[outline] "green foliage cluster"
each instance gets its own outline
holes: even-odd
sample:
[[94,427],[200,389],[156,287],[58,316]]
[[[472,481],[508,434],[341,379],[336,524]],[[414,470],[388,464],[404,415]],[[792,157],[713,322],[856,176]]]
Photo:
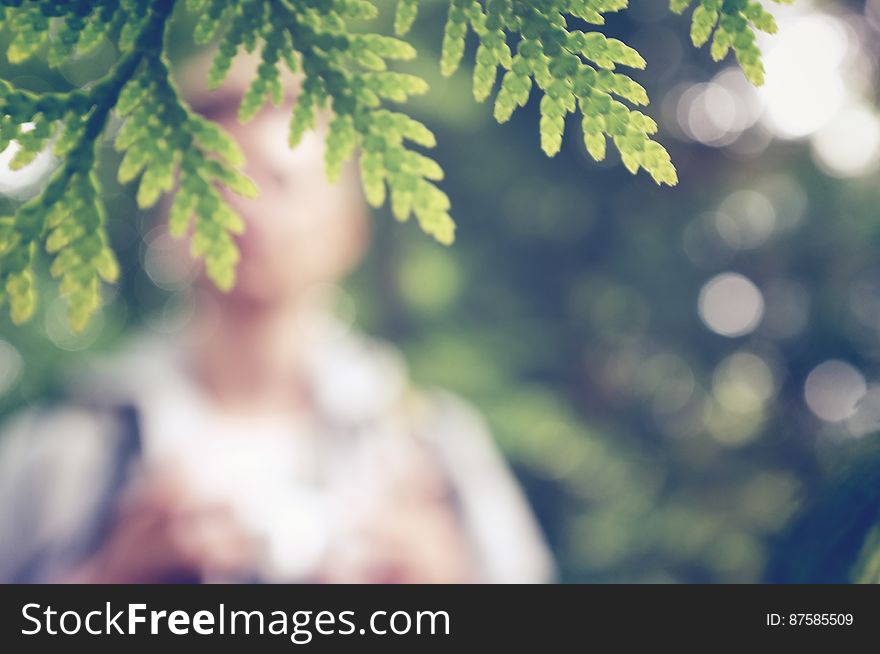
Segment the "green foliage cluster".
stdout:
[[[165,43],[170,16],[179,3],[198,16],[193,35],[197,44],[219,42],[208,85],[218,87],[239,52],[259,52],[260,68],[240,104],[239,119],[250,120],[268,100],[278,105],[283,100],[282,66],[301,76],[302,84],[291,122],[290,143],[294,147],[322,111],[331,111],[325,164],[330,178],[339,177],[344,163],[357,152],[367,201],[378,207],[388,199],[395,217],[403,222],[413,215],[425,232],[448,245],[456,233],[447,195],[436,185],[444,176],[440,165],[417,148],[433,148],[436,138],[426,126],[392,107],[428,90],[422,78],[391,70],[388,63],[415,58],[416,50],[402,38],[353,30],[350,25],[375,18],[379,11],[371,0],[31,0],[0,0],[0,22],[14,35],[5,53],[12,64],[40,55],[56,67],[107,39],[118,45],[119,58],[109,73],[90,87],[35,95],[0,81],[0,150],[15,140],[19,148],[11,166],[24,166],[49,144],[62,162],[42,194],[21,206],[13,216],[0,219],[0,301],[8,300],[15,323],[26,321],[35,310],[34,267],[41,249],[53,256],[51,271],[69,299],[71,325],[80,330],[101,301],[101,280],[114,281],[118,267],[108,244],[94,153],[112,111],[124,120],[114,143],[124,155],[118,175],[121,182],[137,182],[137,205],[150,208],[163,194],[176,192],[171,211],[171,231],[180,237],[192,230],[191,253],[204,259],[208,275],[224,290],[232,287],[238,254],[233,237],[243,222],[221,198],[220,185],[247,196],[257,192],[252,182],[241,173],[242,155],[229,136],[211,122],[193,113],[179,95],[170,76]],[[618,67],[643,69],[647,63],[633,48],[594,29],[581,29],[578,25],[603,25],[606,14],[627,9],[629,0],[450,0],[441,54],[441,72],[451,76],[462,63],[469,33],[477,35],[473,92],[479,102],[490,97],[502,70],[493,113],[501,123],[527,102],[534,86],[542,92],[540,130],[542,149],[551,157],[560,151],[567,115],[580,115],[586,148],[595,160],[604,158],[609,138],[629,171],[646,170],[658,184],[675,184],[678,176],[666,150],[653,138],[658,124],[634,107],[648,104],[646,90]],[[712,53],[718,60],[732,47],[751,80],[760,82],[762,74],[752,27],[772,32],[773,20],[754,0],[701,0],[693,15],[693,38],[698,45],[714,34]],[[419,0],[398,0],[394,25],[398,37],[404,36],[417,18]],[[684,11],[692,2],[672,0],[672,10]]]
[[[697,0],[692,16],[691,37],[695,46],[701,47],[711,39],[710,49],[712,58],[716,61],[723,60],[732,49],[747,78],[758,86],[764,83],[764,69],[761,59],[761,54],[756,42],[755,29],[771,34],[776,33],[777,27],[774,17],[764,8],[759,0]],[[671,9],[677,13],[683,13],[693,4],[695,0],[671,0]],[[795,0],[772,0],[778,4],[792,4]]]
[[464,56],[466,34],[471,29],[479,39],[474,70],[473,95],[478,102],[487,99],[494,88],[499,66],[505,71],[495,100],[494,115],[499,122],[507,122],[517,108],[526,104],[534,84],[542,91],[540,131],[542,148],[551,157],[561,149],[566,116],[580,112],[586,148],[595,160],[604,159],[606,151],[606,137],[610,137],[621,154],[624,165],[634,174],[642,167],[660,184],[676,184],[677,176],[666,150],[649,137],[657,131],[657,124],[642,112],[630,110],[621,100],[637,105],[647,105],[647,91],[625,74],[615,71],[618,66],[642,69],[647,63],[636,51],[617,39],[608,38],[599,31],[585,31],[570,28],[568,19],[573,18],[600,25],[604,23],[603,14],[626,8],[628,2],[618,0],[519,2],[512,0],[490,0],[483,5],[467,0],[452,0],[446,25],[441,60],[442,73],[453,74]]

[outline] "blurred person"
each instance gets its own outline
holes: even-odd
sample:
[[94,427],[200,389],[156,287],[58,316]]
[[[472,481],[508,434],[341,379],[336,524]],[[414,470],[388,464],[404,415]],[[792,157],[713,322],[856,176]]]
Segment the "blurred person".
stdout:
[[[220,123],[241,145],[247,158],[247,172],[262,190],[255,201],[228,194],[227,199],[246,221],[246,232],[237,239],[242,254],[234,289],[225,295],[200,276],[195,283],[195,312],[184,333],[171,337],[137,336],[119,352],[78,368],[71,389],[61,405],[28,410],[8,423],[0,443],[0,581],[71,583],[252,581],[265,582],[543,582],[552,580],[553,564],[527,503],[478,416],[460,400],[443,392],[425,392],[411,387],[399,352],[356,332],[330,310],[337,283],[359,263],[368,242],[368,213],[353,164],[336,186],[327,182],[322,165],[326,119],[292,151],[287,144],[287,128],[298,81],[287,79],[290,95],[283,107],[268,106],[244,126],[236,118],[238,103],[257,67],[254,61],[239,57],[223,86],[210,94],[204,89],[207,58],[189,67],[181,85],[195,110]],[[188,257],[183,243],[177,256]]]

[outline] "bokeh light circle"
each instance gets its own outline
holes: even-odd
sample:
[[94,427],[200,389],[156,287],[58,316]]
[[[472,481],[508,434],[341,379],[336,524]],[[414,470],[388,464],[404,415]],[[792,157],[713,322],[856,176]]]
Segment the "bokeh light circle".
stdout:
[[726,272],[713,277],[703,287],[699,295],[698,308],[700,317],[709,329],[722,336],[737,337],[749,334],[760,324],[765,308],[763,295],[751,280],[738,273]]

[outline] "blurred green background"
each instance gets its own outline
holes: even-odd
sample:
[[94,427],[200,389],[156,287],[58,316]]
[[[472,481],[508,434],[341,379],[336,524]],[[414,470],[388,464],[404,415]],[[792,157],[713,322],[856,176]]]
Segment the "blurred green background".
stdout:
[[[537,97],[505,127],[492,122],[490,107],[474,104],[466,70],[445,81],[437,72],[444,2],[425,3],[414,37],[422,58],[408,67],[430,80],[432,92],[409,106],[439,135],[438,153],[459,226],[458,243],[449,250],[435,244],[411,224],[400,227],[386,211],[377,214],[370,257],[348,283],[357,321],[366,331],[388,338],[404,349],[419,384],[452,388],[482,409],[522,481],[553,547],[564,581],[751,582],[773,577],[794,564],[850,578],[880,504],[873,441],[880,419],[880,187],[880,112],[877,108],[880,1],[802,1],[779,11],[780,34],[762,41],[768,70],[766,87],[752,90],[729,58],[719,66],[688,44],[688,19],[672,15],[662,0],[633,0],[631,12],[611,18],[605,32],[634,46],[648,59],[648,70],[635,75],[653,98],[647,113],[657,119],[682,181],[676,189],[657,188],[644,173],[632,178],[613,155],[598,166],[588,158],[573,120],[561,154],[551,161],[540,154]],[[26,329],[0,322],[0,415],[54,393],[58,367],[117,342],[135,329],[179,330],[193,307],[186,291],[160,275],[162,248],[149,246],[151,224],[114,180],[117,158],[108,142],[104,171],[112,235],[126,274],[117,294],[83,336],[68,332],[63,307],[47,284],[40,314]],[[111,66],[115,50],[108,44],[56,74],[34,65],[1,68],[3,76],[34,90],[83,84]],[[0,185],[4,214],[28,193],[29,179],[1,170]],[[813,506],[813,524],[786,531],[799,508]],[[862,493],[856,497],[826,485],[832,479],[845,479]]]

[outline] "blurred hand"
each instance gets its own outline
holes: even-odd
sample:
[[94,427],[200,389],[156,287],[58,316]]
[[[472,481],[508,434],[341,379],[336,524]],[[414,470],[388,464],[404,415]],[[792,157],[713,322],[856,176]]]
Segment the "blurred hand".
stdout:
[[448,487],[434,466],[421,462],[398,474],[389,483],[387,491],[379,506],[361,516],[360,525],[342,542],[331,548],[317,581],[331,583],[465,583],[474,581],[475,563],[472,550],[459,516],[453,507]]
[[164,473],[143,479],[133,486],[122,498],[111,530],[101,547],[65,581],[80,583],[134,583],[199,582],[211,578],[226,579],[247,578],[253,573],[256,550],[255,544],[238,523],[227,506],[196,499],[178,474]]

